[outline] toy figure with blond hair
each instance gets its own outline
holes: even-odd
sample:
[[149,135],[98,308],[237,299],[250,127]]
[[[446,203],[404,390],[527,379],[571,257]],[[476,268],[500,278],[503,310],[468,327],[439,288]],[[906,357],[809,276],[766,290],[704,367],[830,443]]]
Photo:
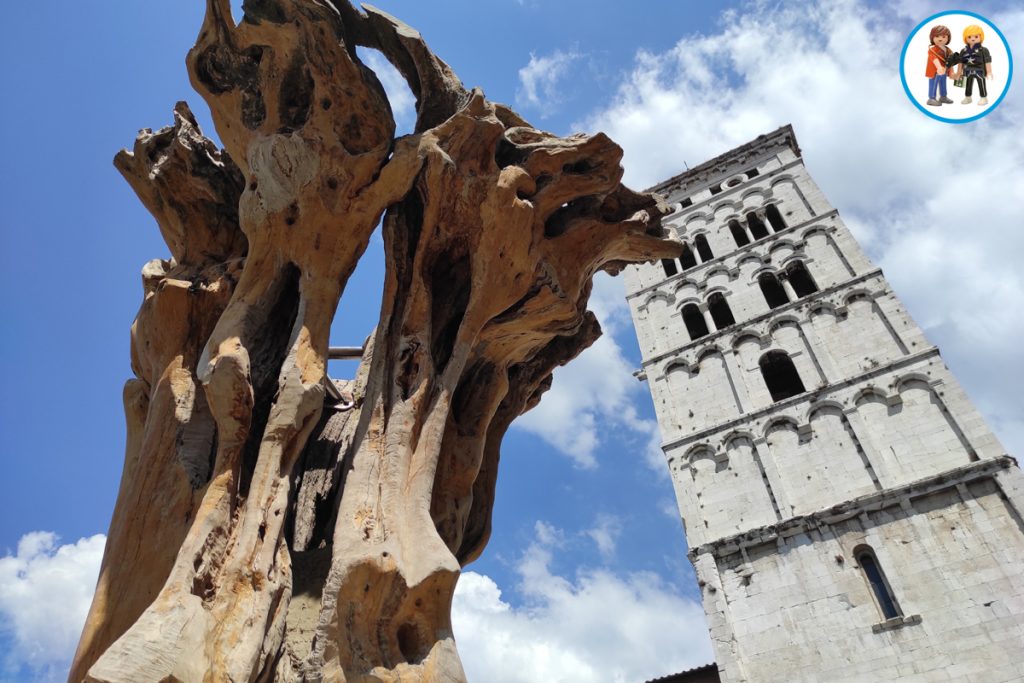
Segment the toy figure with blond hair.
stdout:
[[929,36],[930,42],[925,75],[929,80],[929,98],[926,103],[931,106],[940,106],[944,103],[950,104],[954,101],[948,98],[946,88],[947,62],[952,52],[948,45],[951,40],[951,32],[946,26],[936,25],[931,30]]
[[963,32],[963,39],[966,45],[960,52],[953,55],[947,63],[958,64],[957,78],[965,77],[965,97],[961,103],[968,104],[972,102],[972,91],[973,81],[977,81],[979,94],[978,106],[988,104],[986,78],[992,79],[991,56],[989,50],[982,45],[984,38],[984,31],[979,25],[973,24],[966,27]]

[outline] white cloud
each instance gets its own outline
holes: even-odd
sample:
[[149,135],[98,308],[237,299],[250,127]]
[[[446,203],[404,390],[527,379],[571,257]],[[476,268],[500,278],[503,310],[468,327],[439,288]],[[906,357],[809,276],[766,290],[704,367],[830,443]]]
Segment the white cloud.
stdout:
[[595,453],[601,442],[601,437],[617,430],[636,441],[640,458],[661,473],[665,470],[655,421],[640,417],[637,407],[641,401],[647,401],[646,387],[631,376],[634,370],[615,338],[615,333],[632,334],[621,280],[602,273],[595,277],[590,306],[601,322],[605,334],[575,360],[555,370],[552,388],[545,394],[537,407],[516,420],[515,426],[537,435],[571,459],[580,468],[593,468],[598,465]]
[[416,99],[404,78],[382,53],[376,50],[367,48],[357,48],[358,55],[369,68],[375,72],[383,87],[390,103],[397,127],[397,134],[411,133],[415,125],[416,111]]
[[[639,53],[613,104],[589,116],[578,128],[605,131],[625,148],[626,182],[645,188],[680,171],[684,159],[692,166],[791,121],[800,142],[808,169],[876,262],[883,266],[892,286],[958,376],[1012,454],[1024,448],[1024,420],[1016,408],[1024,361],[1016,342],[1024,336],[1024,282],[1018,261],[1024,252],[1024,232],[1019,228],[1024,209],[1024,137],[1018,135],[1024,121],[1020,90],[1012,89],[995,113],[970,125],[949,125],[926,118],[907,100],[899,80],[898,59],[906,34],[926,13],[912,19],[892,8],[850,0],[833,0],[816,4],[752,3],[742,12],[725,12],[717,33],[687,37],[663,54]],[[988,15],[1014,45],[1024,40],[1024,11],[1017,9]]]
[[620,519],[613,515],[605,514],[599,514],[595,526],[583,532],[589,536],[596,546],[602,558],[607,561],[614,557],[618,539],[622,531],[622,524]]
[[580,569],[571,579],[555,575],[551,569],[553,546],[540,538],[526,550],[516,568],[520,581],[518,591],[525,599],[524,606],[514,606],[502,598],[502,591],[490,577],[468,571],[460,578],[453,603],[453,624],[468,679],[500,683],[532,683],[539,680],[554,683],[633,683],[703,665],[713,659],[702,608],[697,602],[682,597],[655,574],[641,572],[620,576],[604,570]]
[[[626,682],[631,683],[701,665],[713,659],[702,608],[696,601],[683,597],[654,573],[640,572],[621,576],[605,570],[579,568],[571,579],[551,572],[552,557],[565,545],[565,532],[549,524],[537,521],[534,540],[515,565],[524,606],[513,606],[503,599],[501,589],[490,577],[472,572],[462,574],[453,603],[454,628],[469,679],[501,683],[532,683],[539,680],[570,683]],[[64,681],[92,597],[106,539],[101,534],[62,546],[54,533],[33,532],[22,537],[16,552],[0,558],[0,636],[12,646],[0,658],[0,680]],[[610,544],[611,550],[621,527],[614,518],[599,516],[592,536],[599,546]]]
[[74,544],[58,545],[58,536],[49,532],[32,532],[22,537],[15,553],[0,558],[0,634],[13,645],[7,653],[0,655],[0,674],[7,680],[64,681],[92,599],[106,538],[103,534],[81,539]]
[[531,52],[529,63],[518,71],[520,87],[516,94],[516,101],[519,106],[534,109],[540,112],[542,118],[552,114],[566,98],[565,78],[570,72],[570,67],[583,56],[575,50],[567,51],[557,50],[551,54],[539,57]]

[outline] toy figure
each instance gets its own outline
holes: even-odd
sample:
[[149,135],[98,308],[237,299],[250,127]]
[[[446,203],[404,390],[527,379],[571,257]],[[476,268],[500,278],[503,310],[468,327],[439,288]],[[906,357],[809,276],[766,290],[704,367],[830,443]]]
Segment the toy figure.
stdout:
[[928,58],[925,75],[929,78],[929,97],[927,104],[933,106],[940,106],[944,103],[950,104],[954,101],[948,98],[946,89],[947,63],[952,51],[947,45],[951,40],[951,32],[945,25],[935,25],[929,33],[930,45],[928,51]]
[[958,64],[957,78],[964,77],[966,82],[965,97],[961,103],[968,104],[972,102],[972,81],[977,80],[980,99],[977,105],[984,105],[988,103],[987,95],[986,78],[992,78],[991,56],[987,48],[982,45],[984,38],[984,31],[980,26],[972,24],[966,27],[963,32],[965,46],[955,57],[953,61]]

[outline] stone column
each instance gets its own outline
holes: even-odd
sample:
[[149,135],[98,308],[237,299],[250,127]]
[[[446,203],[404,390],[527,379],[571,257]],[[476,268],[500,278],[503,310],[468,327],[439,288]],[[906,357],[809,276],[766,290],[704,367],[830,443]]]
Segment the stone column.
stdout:
[[780,274],[779,279],[785,291],[791,302],[799,299],[800,298],[795,291],[786,274]]
[[703,316],[708,329],[709,333],[717,331],[717,327],[706,303],[700,303],[698,307]]

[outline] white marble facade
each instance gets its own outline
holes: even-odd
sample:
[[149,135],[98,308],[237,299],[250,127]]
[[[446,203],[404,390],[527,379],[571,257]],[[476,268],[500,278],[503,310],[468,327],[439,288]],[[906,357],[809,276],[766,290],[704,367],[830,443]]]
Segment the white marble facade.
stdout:
[[1024,479],[931,345],[806,171],[792,129],[786,126],[654,187],[676,209],[665,224],[689,250],[683,259],[629,267],[625,273],[627,293],[643,358],[641,374],[651,391],[723,681],[1024,681]]

